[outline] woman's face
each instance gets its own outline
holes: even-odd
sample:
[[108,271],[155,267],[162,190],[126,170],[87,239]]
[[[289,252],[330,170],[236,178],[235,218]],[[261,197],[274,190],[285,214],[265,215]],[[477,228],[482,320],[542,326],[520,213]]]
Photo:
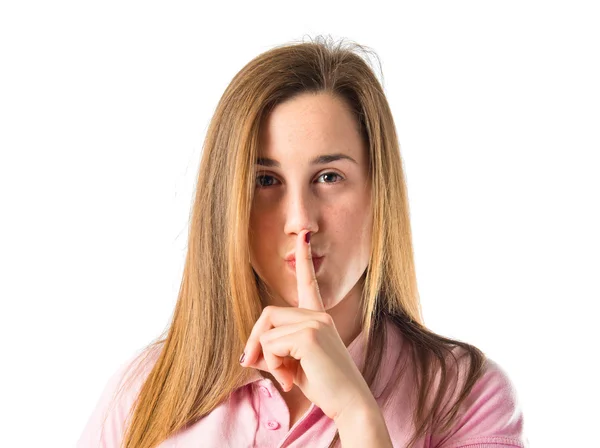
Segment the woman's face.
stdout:
[[372,214],[367,149],[360,137],[355,120],[343,101],[326,94],[304,94],[275,107],[261,129],[259,156],[256,166],[256,180],[250,226],[251,264],[268,293],[262,295],[263,305],[298,306],[295,271],[285,259],[294,254],[297,236],[304,228],[311,231],[312,257],[322,256],[316,275],[325,308],[330,309],[343,300],[359,300],[363,281],[359,282],[369,262],[371,244]]

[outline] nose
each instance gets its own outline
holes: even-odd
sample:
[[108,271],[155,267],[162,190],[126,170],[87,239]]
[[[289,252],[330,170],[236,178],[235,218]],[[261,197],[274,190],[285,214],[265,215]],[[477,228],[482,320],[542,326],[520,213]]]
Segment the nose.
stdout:
[[284,231],[288,234],[297,234],[306,229],[314,233],[318,231],[318,217],[320,212],[317,200],[312,192],[308,189],[297,188],[295,189],[289,189],[290,193],[286,199],[285,222]]

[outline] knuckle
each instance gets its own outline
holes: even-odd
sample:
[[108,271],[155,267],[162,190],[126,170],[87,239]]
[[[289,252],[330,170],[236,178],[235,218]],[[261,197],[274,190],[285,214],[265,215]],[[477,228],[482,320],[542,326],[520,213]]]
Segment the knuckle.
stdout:
[[334,323],[333,319],[331,315],[327,313],[321,313],[321,323],[322,321],[325,325],[332,326]]
[[261,312],[261,317],[262,317],[271,311],[269,311],[271,306],[272,305],[268,305],[264,307],[263,308]]
[[315,330],[319,331],[322,328],[323,324],[321,321],[317,320],[310,320],[307,326],[310,330]]
[[271,316],[275,308],[275,306],[271,305],[267,305],[267,306],[263,308],[262,315],[265,316]]
[[311,320],[309,325],[310,327],[315,329],[316,330],[320,330],[324,323],[318,320]]

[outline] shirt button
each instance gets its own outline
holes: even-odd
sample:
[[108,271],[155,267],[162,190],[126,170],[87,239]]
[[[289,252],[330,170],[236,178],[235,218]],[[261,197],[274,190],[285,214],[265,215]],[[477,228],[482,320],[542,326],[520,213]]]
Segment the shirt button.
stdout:
[[271,394],[268,389],[264,386],[260,386],[260,390],[263,395],[267,397],[271,397]]
[[268,421],[266,424],[267,428],[273,430],[275,430],[279,428],[280,426],[280,424],[276,421]]

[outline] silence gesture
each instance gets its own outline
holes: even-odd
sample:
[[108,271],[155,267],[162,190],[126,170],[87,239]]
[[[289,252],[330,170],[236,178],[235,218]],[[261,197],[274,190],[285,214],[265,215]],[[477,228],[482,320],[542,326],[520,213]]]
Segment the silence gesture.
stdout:
[[325,310],[314,270],[309,239],[309,232],[300,232],[297,237],[295,254],[296,260],[296,275],[298,295],[298,307],[266,306],[253,328],[240,362],[245,367],[251,367],[270,372],[281,384],[285,391],[291,390],[294,384],[298,386],[306,397],[317,406],[330,418],[335,420],[346,409],[361,403],[370,403],[374,401],[372,394],[338,333],[332,318]]

